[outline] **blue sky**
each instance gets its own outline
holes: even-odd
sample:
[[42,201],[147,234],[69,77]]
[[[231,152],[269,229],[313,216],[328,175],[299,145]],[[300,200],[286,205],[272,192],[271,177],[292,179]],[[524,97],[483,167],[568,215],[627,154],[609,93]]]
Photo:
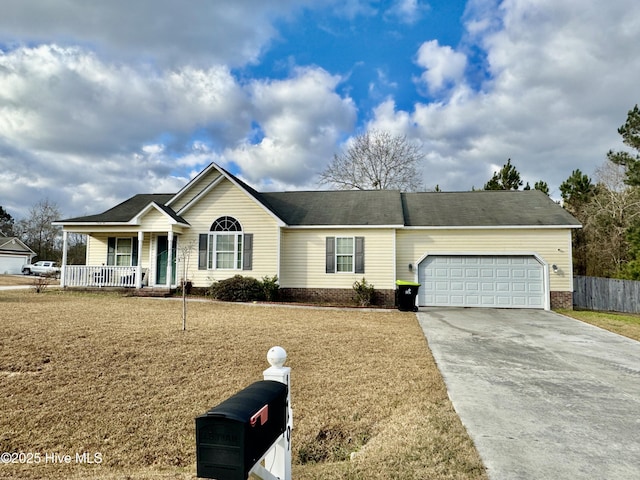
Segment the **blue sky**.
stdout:
[[640,13],[635,1],[515,0],[424,1],[416,0],[236,0],[232,2],[209,0],[111,0],[107,2],[23,0],[3,5],[0,20],[0,204],[17,219],[24,217],[31,205],[44,198],[57,203],[65,217],[100,212],[137,193],[174,193],[212,160],[229,169],[259,190],[319,189],[317,175],[353,137],[369,129],[387,130],[419,145],[425,155],[421,180],[425,189],[468,190],[481,187],[509,158],[530,185],[541,179],[549,184],[553,198],[559,198],[559,185],[577,168],[597,179],[608,150],[622,148],[617,129],[625,121],[627,111],[640,101]]

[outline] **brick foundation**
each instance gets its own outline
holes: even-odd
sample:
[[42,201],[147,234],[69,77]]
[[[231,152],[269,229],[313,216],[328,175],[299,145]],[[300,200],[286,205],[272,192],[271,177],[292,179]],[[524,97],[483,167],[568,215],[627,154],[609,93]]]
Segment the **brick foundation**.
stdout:
[[561,291],[550,291],[550,303],[551,309],[566,309],[573,310],[573,292]]
[[[320,288],[281,288],[279,291],[279,297],[281,301],[312,303],[321,304],[356,305],[354,289]],[[373,306],[393,307],[395,303],[395,290],[388,290],[376,289]]]

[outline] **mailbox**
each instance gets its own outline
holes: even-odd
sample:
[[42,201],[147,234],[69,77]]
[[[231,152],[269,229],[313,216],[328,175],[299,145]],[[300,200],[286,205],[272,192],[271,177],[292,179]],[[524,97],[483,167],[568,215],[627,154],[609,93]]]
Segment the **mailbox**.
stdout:
[[254,383],[221,403],[196,419],[196,445],[197,477],[214,478],[218,480],[247,479],[250,470],[265,454],[286,428],[287,403],[288,391],[287,385],[276,381],[265,380]]

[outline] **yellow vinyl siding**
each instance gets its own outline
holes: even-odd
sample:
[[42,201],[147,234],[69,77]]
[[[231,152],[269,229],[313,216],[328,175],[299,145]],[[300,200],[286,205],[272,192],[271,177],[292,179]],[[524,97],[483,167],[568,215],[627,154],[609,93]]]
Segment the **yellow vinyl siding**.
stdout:
[[[93,266],[107,265],[108,246],[108,237],[125,238],[133,238],[133,241],[137,243],[137,232],[122,232],[120,233],[114,233],[96,234],[88,236],[87,247],[86,265]],[[142,251],[137,253],[141,256],[142,264],[142,268],[149,268],[149,257],[150,233],[145,233],[143,241]]]
[[[394,256],[393,251],[395,230],[388,229],[284,229],[282,237],[281,260],[281,286],[287,288],[351,288],[355,280],[365,279],[379,289],[394,289]],[[357,237],[365,237],[365,274],[341,273],[326,274],[326,237]]]
[[87,245],[86,264],[90,266],[99,266],[107,263],[107,254],[108,248],[107,241],[109,235],[99,235],[95,234],[87,237]]
[[[573,291],[571,277],[571,233],[569,229],[509,229],[429,230],[415,229],[417,230],[399,230],[397,237],[397,278],[403,280],[415,280],[417,273],[417,262],[426,254],[432,254],[440,252],[462,254],[466,252],[473,253],[535,253],[549,264],[550,291]],[[551,269],[552,264],[558,265],[558,272],[554,273]],[[409,263],[414,265],[413,272],[408,269]]]
[[[221,280],[238,274],[259,279],[265,276],[272,276],[278,274],[278,246],[279,228],[276,220],[252,198],[229,181],[225,179],[201,199],[190,207],[185,215],[191,228],[178,238],[179,258],[181,246],[193,246],[189,257],[188,278],[192,280],[195,286],[202,287],[208,286],[215,280]],[[223,216],[231,216],[240,222],[244,233],[253,233],[253,261],[252,270],[198,270],[198,259],[199,234],[208,233],[215,220]],[[178,266],[178,278],[182,277],[182,267]]]
[[139,228],[145,231],[166,232],[171,229],[169,218],[164,214],[154,208],[152,208],[147,212],[141,220],[141,225]]
[[215,169],[211,169],[211,171],[204,175],[194,183],[190,185],[188,190],[184,192],[175,202],[171,204],[171,208],[176,212],[177,212],[186,205],[203,190],[205,189],[215,180],[222,175]]

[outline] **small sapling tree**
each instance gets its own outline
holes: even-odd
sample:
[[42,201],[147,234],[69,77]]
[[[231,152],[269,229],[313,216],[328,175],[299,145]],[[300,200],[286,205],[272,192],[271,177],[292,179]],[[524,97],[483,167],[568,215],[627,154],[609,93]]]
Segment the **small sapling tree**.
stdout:
[[182,290],[182,330],[186,331],[187,309],[187,303],[186,299],[187,291],[187,286],[191,283],[188,277],[190,258],[192,253],[195,249],[195,241],[192,241],[184,245],[180,245],[178,248],[179,253],[178,256],[178,260],[182,268],[181,288]]

